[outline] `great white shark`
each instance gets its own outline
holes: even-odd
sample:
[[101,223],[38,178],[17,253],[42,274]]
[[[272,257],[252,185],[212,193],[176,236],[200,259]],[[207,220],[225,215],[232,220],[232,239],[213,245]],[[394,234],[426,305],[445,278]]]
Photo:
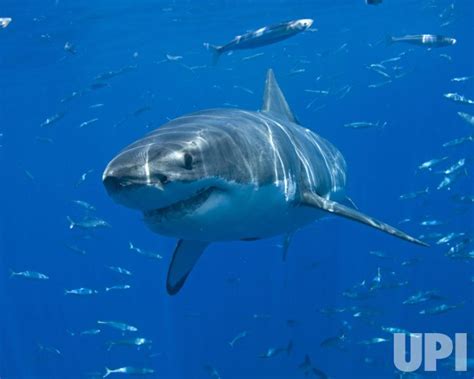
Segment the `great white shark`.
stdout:
[[103,182],[109,195],[118,203],[143,212],[145,224],[154,232],[179,239],[168,271],[167,292],[175,295],[181,288],[199,258],[209,244],[216,241],[253,240],[280,235],[287,235],[329,213],[354,220],[410,242],[422,245],[426,244],[389,225],[364,214],[353,207],[344,192],[346,181],[346,163],[341,153],[329,142],[312,131],[301,126],[290,109],[271,69],[267,73],[263,105],[259,112],[236,109],[213,109],[200,111],[174,119],[126,147],[109,163],[103,174]]

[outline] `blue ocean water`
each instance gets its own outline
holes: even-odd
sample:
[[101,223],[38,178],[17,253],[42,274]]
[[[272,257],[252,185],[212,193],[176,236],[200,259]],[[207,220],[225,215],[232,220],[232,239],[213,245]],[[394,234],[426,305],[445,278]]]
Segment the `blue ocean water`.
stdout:
[[[471,378],[472,372],[454,374],[452,361],[439,365],[439,372],[403,375],[394,367],[392,336],[380,327],[398,327],[412,332],[473,333],[472,205],[458,196],[472,196],[472,141],[455,147],[442,147],[446,142],[473,134],[473,129],[456,112],[474,113],[474,106],[451,102],[442,95],[451,91],[474,99],[474,79],[453,83],[452,78],[473,76],[473,5],[471,1],[386,0],[379,6],[367,6],[363,0],[317,1],[166,1],[2,0],[0,17],[12,17],[11,25],[0,30],[1,120],[0,130],[1,200],[0,235],[0,378],[67,378],[100,377],[109,369],[129,366],[154,369],[156,378],[291,378],[306,377],[300,365],[308,353],[314,366],[332,378],[393,378],[404,377]],[[121,148],[177,116],[202,109],[227,106],[255,110],[261,107],[265,72],[272,67],[298,121],[338,146],[348,164],[348,193],[361,210],[396,226],[403,218],[411,220],[398,226],[413,235],[442,234],[428,239],[431,248],[417,247],[347,220],[328,218],[301,229],[293,238],[286,263],[282,261],[281,237],[251,242],[215,243],[208,248],[178,296],[169,297],[164,286],[175,240],[151,233],[143,224],[140,214],[115,204],[105,193],[100,177],[106,165]],[[277,44],[222,56],[217,66],[212,66],[210,53],[202,46],[206,42],[221,44],[249,30],[297,18],[314,18],[313,29]],[[424,33],[441,34],[458,39],[455,46],[433,49],[403,44],[386,45],[385,37]],[[445,175],[416,169],[422,162],[447,156],[439,170],[445,170],[464,157],[467,163],[450,189],[436,189]],[[112,226],[87,233],[69,228],[68,216],[79,221],[87,212],[72,201],[84,200],[96,208],[95,214]],[[107,342],[136,336],[153,340],[151,349],[117,346],[107,350]],[[427,290],[437,290],[442,298],[417,305],[402,304],[410,295]],[[98,320],[120,321],[136,326],[140,332],[124,335],[112,329],[96,325]],[[46,273],[50,280],[36,281],[10,276],[10,270]],[[81,287],[98,289],[97,295],[80,297],[66,296],[63,290]],[[386,122],[387,126],[356,130],[342,125],[357,121]],[[388,80],[367,66],[397,57],[383,65],[391,80],[378,88],[368,87]],[[455,309],[439,315],[423,315],[418,312],[441,304],[456,305]],[[151,260],[129,249],[129,241],[143,250],[158,252],[164,259]],[[445,256],[451,247],[466,240],[464,259]],[[259,357],[271,348],[286,347],[291,340],[294,349],[267,359]],[[435,244],[441,237],[453,232],[466,234],[448,244]],[[428,188],[429,192],[414,199],[400,200],[399,195]],[[133,272],[130,278],[111,271],[108,266],[121,266]],[[365,294],[362,299],[350,299],[346,292],[355,286]],[[104,292],[105,287],[129,283],[129,290]],[[70,334],[99,327],[101,334],[79,336]],[[321,342],[345,332],[334,347]],[[443,225],[431,227],[419,225],[424,220],[440,220]],[[245,330],[249,334],[230,347],[229,342]],[[383,337],[387,342],[366,345],[360,342]],[[377,278],[388,287],[370,291]],[[387,258],[376,257],[369,251],[382,251]],[[112,71],[116,74],[100,80],[99,75]],[[56,114],[58,121],[40,126]],[[327,308],[338,308],[340,312],[327,314]],[[401,265],[404,261],[416,259],[414,265]],[[71,246],[87,252],[79,255]]]

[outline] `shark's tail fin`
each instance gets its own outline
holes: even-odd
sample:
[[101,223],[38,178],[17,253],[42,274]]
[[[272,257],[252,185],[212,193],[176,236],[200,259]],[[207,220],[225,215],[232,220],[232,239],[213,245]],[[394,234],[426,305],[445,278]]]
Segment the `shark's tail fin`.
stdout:
[[129,242],[129,249],[134,250],[134,246],[132,242],[130,240]]
[[288,344],[286,349],[287,355],[291,355],[291,354],[293,350],[293,342],[291,339]]
[[212,52],[212,64],[213,66],[217,65],[217,64],[222,53],[222,46],[213,45],[209,43],[204,43],[204,46],[207,50]]
[[67,216],[67,219],[70,225],[69,224],[69,229],[73,229],[76,225],[74,221],[70,218],[72,217]]
[[385,38],[385,42],[387,46],[389,46],[393,44],[394,43],[394,39],[391,35],[387,34],[386,34]]
[[9,277],[11,278],[15,276],[16,275],[18,274],[15,272],[10,268],[9,270],[10,276]]
[[113,371],[106,367],[105,368],[106,372],[103,376],[103,378],[104,378],[110,375]]

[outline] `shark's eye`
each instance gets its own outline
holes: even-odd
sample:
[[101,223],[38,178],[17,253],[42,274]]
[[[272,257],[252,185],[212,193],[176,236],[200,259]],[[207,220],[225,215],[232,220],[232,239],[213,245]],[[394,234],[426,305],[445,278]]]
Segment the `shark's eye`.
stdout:
[[193,166],[193,158],[191,154],[187,153],[185,153],[184,156],[184,168],[187,170],[192,170]]

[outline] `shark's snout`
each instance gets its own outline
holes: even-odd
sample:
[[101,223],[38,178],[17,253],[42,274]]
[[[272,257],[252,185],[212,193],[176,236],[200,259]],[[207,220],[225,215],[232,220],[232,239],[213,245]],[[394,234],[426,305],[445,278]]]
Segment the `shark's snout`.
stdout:
[[147,162],[141,166],[120,167],[116,167],[112,164],[107,167],[103,174],[102,180],[107,192],[110,196],[116,195],[122,191],[140,188],[141,187],[152,186],[157,189],[163,190],[165,184],[169,182],[168,176],[157,172],[150,173]]

